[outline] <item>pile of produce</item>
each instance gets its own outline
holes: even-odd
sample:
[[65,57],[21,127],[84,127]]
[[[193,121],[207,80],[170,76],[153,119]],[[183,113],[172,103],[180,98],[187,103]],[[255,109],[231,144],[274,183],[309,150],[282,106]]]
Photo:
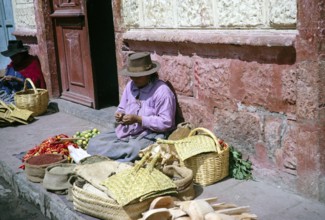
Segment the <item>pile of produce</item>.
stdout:
[[[100,131],[96,128],[91,129],[77,132],[71,137],[65,134],[61,134],[50,137],[44,140],[38,145],[31,149],[26,153],[22,159],[22,162],[24,162],[30,158],[34,156],[37,156],[43,154],[59,154],[67,156],[69,163],[71,160],[71,156],[70,158],[68,146],[70,145],[74,147],[75,148],[79,148],[79,147],[85,150],[87,149],[88,144],[89,140],[99,134],[100,134]],[[19,167],[23,169],[26,167],[23,165]]]
[[[75,146],[73,147],[78,148],[78,145],[71,140],[67,135],[63,134],[60,134],[55,136],[47,138],[38,145],[31,149],[26,153],[22,159],[22,162],[24,162],[33,156],[35,156],[43,154],[61,154],[67,156],[69,161],[70,161],[70,159],[68,147],[70,145]],[[23,165],[19,167],[23,169],[26,167]]]
[[100,131],[96,128],[94,128],[90,130],[78,131],[72,137],[76,139],[75,142],[80,147],[85,150],[87,149],[89,140],[99,134],[100,134]]
[[27,160],[26,159],[26,163],[30,164],[31,165],[38,165],[51,164],[59,162],[65,159],[63,154],[41,154],[41,155],[35,156],[32,157]]

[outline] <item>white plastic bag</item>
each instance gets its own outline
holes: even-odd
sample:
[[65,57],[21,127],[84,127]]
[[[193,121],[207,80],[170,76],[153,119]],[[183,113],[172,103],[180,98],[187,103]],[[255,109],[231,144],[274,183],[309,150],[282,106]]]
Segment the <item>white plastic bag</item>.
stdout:
[[79,161],[87,157],[92,156],[86,152],[86,151],[81,148],[75,148],[74,146],[70,145],[69,144],[68,148],[70,156],[70,157],[77,163],[81,162]]

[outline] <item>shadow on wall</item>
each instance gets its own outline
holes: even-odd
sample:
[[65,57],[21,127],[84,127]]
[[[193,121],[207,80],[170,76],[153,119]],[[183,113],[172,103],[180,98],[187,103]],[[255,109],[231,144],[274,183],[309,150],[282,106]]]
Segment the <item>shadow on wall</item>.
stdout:
[[174,94],[176,98],[176,110],[175,121],[176,125],[177,125],[185,121],[183,115],[181,108],[179,104],[176,92],[173,86],[170,81],[166,81],[166,85],[167,84]]
[[205,57],[221,59],[236,59],[249,62],[253,62],[254,61],[263,64],[269,64],[290,65],[296,63],[296,49],[292,46],[274,46],[270,47],[266,46],[233,45],[234,44],[200,44],[180,42],[144,42],[128,40],[125,44],[130,47],[134,51],[154,51],[159,54],[173,54],[177,55],[179,54],[192,56],[195,50],[195,54],[202,57]]

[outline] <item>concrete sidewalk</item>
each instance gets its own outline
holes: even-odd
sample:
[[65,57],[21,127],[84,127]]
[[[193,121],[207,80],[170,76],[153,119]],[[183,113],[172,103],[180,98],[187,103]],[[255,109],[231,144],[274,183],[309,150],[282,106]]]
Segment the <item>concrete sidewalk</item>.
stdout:
[[[95,110],[73,103],[58,99],[50,102],[51,109],[58,109],[58,112],[49,112],[43,116],[37,117],[37,120],[28,125],[22,125],[11,127],[0,128],[0,136],[1,140],[0,147],[1,151],[0,160],[0,175],[5,178],[19,195],[25,198],[29,201],[37,205],[46,216],[52,219],[66,220],[81,219],[95,219],[91,217],[74,211],[72,203],[66,202],[64,197],[46,191],[41,184],[29,182],[26,178],[24,171],[18,168],[22,164],[17,155],[30,149],[45,139],[52,136],[63,133],[69,135],[73,135],[76,131],[80,131],[93,128],[97,128],[103,132],[114,127],[114,113],[117,107],[110,107],[99,110]],[[250,206],[250,213],[256,214],[258,219],[267,220],[277,220],[281,219],[290,220],[321,220],[325,219],[325,204],[304,198],[275,186],[269,184],[262,181],[240,181],[230,178],[204,188],[197,186],[197,198],[218,197],[219,202],[233,203],[239,206]]]

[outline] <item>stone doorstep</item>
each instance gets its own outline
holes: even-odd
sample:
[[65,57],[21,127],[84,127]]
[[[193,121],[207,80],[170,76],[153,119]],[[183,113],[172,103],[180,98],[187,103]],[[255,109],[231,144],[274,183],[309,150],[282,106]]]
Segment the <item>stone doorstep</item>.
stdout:
[[94,109],[75,103],[61,99],[51,99],[49,103],[48,110],[53,111],[60,111],[71,115],[88,121],[99,125],[107,128],[111,129],[115,127],[115,120],[114,115],[117,108],[116,106],[112,106],[104,108],[98,110]]

